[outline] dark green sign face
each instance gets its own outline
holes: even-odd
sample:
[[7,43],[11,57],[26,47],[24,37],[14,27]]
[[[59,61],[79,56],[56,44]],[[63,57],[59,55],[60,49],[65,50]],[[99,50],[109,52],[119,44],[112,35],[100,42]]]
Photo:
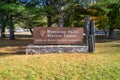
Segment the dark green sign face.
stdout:
[[83,41],[83,31],[84,33],[83,28],[47,28],[37,27],[35,28],[34,28],[33,32],[34,40],[34,44],[81,44]]

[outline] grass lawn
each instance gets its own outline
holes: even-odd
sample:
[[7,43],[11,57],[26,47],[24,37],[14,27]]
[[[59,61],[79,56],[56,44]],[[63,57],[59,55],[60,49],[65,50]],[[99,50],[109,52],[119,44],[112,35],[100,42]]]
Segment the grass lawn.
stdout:
[[32,38],[24,37],[18,37],[15,41],[11,41],[7,39],[0,39],[0,80],[120,80],[120,34],[119,36],[118,34],[117,39],[113,40],[104,39],[96,41],[96,49],[94,54],[86,53],[63,53],[53,54],[55,53],[49,54],[29,55],[25,55],[25,48],[28,44],[32,43]]

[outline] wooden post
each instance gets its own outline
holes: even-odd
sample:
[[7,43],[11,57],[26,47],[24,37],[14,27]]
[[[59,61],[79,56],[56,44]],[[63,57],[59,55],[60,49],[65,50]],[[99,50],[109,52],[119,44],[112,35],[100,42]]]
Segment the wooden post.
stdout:
[[94,40],[95,42],[95,21],[92,20],[90,23],[90,34],[93,35]]
[[90,27],[90,18],[91,17],[87,16],[85,18],[85,39],[86,39],[85,43],[87,47],[89,44],[89,40],[87,39],[89,39]]
[[94,52],[95,48],[95,23],[96,22],[92,21],[90,23],[90,29],[89,42],[89,47],[88,45],[89,49],[89,52],[92,53]]

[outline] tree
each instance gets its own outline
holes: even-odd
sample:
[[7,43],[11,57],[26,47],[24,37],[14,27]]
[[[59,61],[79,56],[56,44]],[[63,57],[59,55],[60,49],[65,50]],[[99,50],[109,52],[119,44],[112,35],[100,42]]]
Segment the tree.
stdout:
[[[9,27],[10,34],[10,37],[8,37],[12,40],[14,40],[15,39],[14,34],[14,22],[15,18],[19,16],[24,10],[24,7],[23,6],[19,4],[17,0],[7,0],[3,1],[5,0],[1,0],[0,7],[1,5],[0,10],[0,12],[1,10],[3,14],[4,12],[4,15],[3,19],[1,22],[2,25],[3,27],[4,23],[6,24],[4,25]],[[4,19],[6,21],[3,23],[4,22],[2,22]]]
[[109,25],[109,29],[108,26],[106,26],[106,30],[108,27],[109,30],[109,38],[112,39],[113,38],[114,30],[114,29],[118,28],[120,21],[120,16],[119,18],[120,14],[120,1],[118,0],[109,0],[103,1],[105,0],[100,0],[97,2],[98,3],[93,6],[92,7],[92,8],[97,10],[99,13],[98,15],[101,16],[105,16],[109,17],[105,19],[108,19]]

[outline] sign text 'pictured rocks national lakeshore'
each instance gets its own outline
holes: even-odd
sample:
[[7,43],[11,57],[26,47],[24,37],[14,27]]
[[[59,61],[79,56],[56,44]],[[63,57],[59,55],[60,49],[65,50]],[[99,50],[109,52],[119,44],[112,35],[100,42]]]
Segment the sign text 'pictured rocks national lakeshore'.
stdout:
[[34,39],[34,44],[82,44],[83,42],[83,31],[84,33],[83,28],[49,28],[35,27],[33,32],[35,33],[33,33]]

